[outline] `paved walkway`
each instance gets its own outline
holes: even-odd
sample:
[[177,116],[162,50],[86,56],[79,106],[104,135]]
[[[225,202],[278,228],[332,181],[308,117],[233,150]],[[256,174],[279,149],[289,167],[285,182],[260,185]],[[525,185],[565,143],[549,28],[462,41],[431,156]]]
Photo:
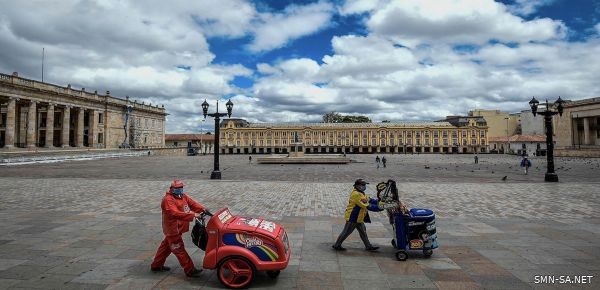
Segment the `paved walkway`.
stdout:
[[[290,266],[274,281],[261,273],[254,281],[253,288],[288,289],[379,289],[410,288],[433,289],[528,289],[532,288],[563,289],[597,289],[600,282],[600,184],[592,182],[555,184],[514,182],[479,183],[456,180],[449,182],[404,182],[400,184],[403,199],[412,207],[427,207],[436,211],[440,247],[429,260],[416,253],[404,262],[396,261],[390,241],[392,234],[386,215],[373,212],[374,222],[367,227],[371,242],[383,247],[376,253],[365,252],[356,233],[344,245],[351,250],[340,254],[329,247],[343,226],[342,212],[351,184],[346,183],[260,181],[209,181],[198,179],[185,179],[191,195],[214,210],[227,205],[234,214],[266,217],[281,222],[289,233],[293,251]],[[161,239],[159,203],[170,177],[151,180],[144,178],[41,178],[0,176],[0,289],[149,289],[206,289],[221,288],[214,271],[207,270],[198,279],[187,279],[173,256],[166,263],[174,267],[170,273],[158,274],[149,272],[149,264]],[[532,284],[535,275],[592,275],[592,285]],[[188,249],[197,265],[201,263],[203,252],[194,247],[185,236]],[[113,164],[125,163],[130,159],[116,159]]]

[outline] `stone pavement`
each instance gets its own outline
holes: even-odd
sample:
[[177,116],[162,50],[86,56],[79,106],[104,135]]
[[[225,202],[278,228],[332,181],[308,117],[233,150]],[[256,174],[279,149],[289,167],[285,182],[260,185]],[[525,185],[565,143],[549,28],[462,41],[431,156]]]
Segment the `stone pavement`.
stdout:
[[[546,166],[546,157],[531,157],[533,165],[528,175],[524,175],[519,165],[520,157],[512,155],[479,155],[479,164],[474,164],[473,155],[407,154],[384,155],[388,159],[387,167],[377,170],[374,161],[375,155],[364,155],[348,155],[354,162],[347,165],[306,165],[248,164],[248,155],[221,155],[221,162],[222,179],[231,180],[270,181],[351,182],[360,177],[370,180],[383,180],[389,178],[402,182],[499,182],[503,176],[507,176],[507,183],[520,182],[543,182]],[[45,164],[5,166],[0,165],[0,177],[57,178],[116,179],[131,179],[160,180],[176,177],[188,179],[209,179],[213,166],[213,155],[204,156],[179,156],[175,157],[157,156],[94,160]],[[571,158],[555,158],[556,171],[561,182],[600,182],[600,158],[593,159]]]
[[[9,167],[0,167],[0,289],[222,289],[214,271],[205,270],[199,279],[186,279],[174,256],[169,257],[166,264],[174,267],[171,272],[158,274],[149,272],[149,265],[162,238],[159,203],[172,177],[183,176],[190,195],[214,211],[227,205],[234,214],[263,217],[282,223],[288,232],[293,252],[290,266],[274,281],[261,272],[255,279],[252,289],[537,289],[599,289],[600,279],[600,189],[595,160],[575,159],[562,160],[565,172],[559,173],[560,183],[543,183],[543,171],[524,176],[511,166],[514,160],[509,156],[480,156],[481,166],[488,162],[488,169],[477,171],[470,157],[421,155],[393,156],[389,167],[378,171],[369,161],[373,156],[365,155],[347,167],[333,168],[316,165],[296,167],[262,166],[244,163],[244,156],[225,158],[223,176],[233,180],[207,181],[209,163],[205,157],[175,158],[144,157]],[[384,213],[370,213],[374,222],[366,226],[371,242],[382,247],[378,253],[365,252],[356,232],[345,242],[348,252],[336,252],[329,248],[343,227],[343,211],[352,182],[357,177],[366,177],[371,183],[367,191],[373,193],[375,183],[391,177],[399,181],[401,197],[410,207],[428,207],[436,212],[440,247],[429,260],[414,252],[406,262],[396,261],[391,243],[392,230]],[[535,275],[592,275],[592,284],[532,284]],[[203,252],[193,246],[186,234],[187,248],[196,264],[201,264]],[[499,173],[510,176],[507,182],[498,181]],[[495,174],[489,171],[493,163]]]

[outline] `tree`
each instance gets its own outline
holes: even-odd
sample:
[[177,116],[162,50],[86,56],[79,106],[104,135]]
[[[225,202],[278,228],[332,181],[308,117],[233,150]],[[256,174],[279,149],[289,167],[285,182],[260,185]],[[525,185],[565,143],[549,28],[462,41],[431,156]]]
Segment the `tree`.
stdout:
[[383,120],[382,123],[390,123],[390,121],[388,120]]
[[342,116],[334,111],[327,113],[322,118],[324,123],[337,123],[341,122]]
[[333,111],[324,115],[323,116],[323,122],[326,123],[368,123],[372,122],[371,119],[365,116],[364,116],[342,115]]

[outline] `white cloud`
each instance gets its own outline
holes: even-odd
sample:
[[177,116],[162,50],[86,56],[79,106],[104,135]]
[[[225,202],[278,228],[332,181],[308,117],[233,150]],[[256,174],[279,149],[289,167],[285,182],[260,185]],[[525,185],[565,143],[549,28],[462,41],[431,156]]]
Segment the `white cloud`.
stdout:
[[545,18],[526,21],[509,13],[504,5],[492,1],[470,0],[407,0],[405,1],[392,1],[387,5],[375,10],[367,23],[372,32],[390,37],[413,47],[421,43],[439,42],[452,43],[468,43],[483,44],[493,39],[508,42],[543,41],[565,37],[565,27],[562,22]]
[[[70,84],[101,92],[107,90],[120,97],[127,95],[152,104],[165,104],[168,113],[167,132],[198,132],[202,123],[200,104],[206,98],[214,111],[215,100],[226,95],[233,95],[234,109],[233,116],[261,122],[286,121],[319,121],[322,113],[334,110],[346,114],[364,114],[376,120],[402,120],[437,119],[450,114],[462,114],[475,107],[517,111],[525,108],[532,95],[555,99],[559,94],[567,99],[578,99],[600,95],[600,86],[596,77],[600,74],[600,39],[596,35],[578,42],[569,42],[563,37],[567,28],[561,21],[544,18],[527,21],[515,14],[515,6],[508,6],[489,0],[413,0],[399,1],[377,0],[346,1],[336,8],[324,1],[302,6],[292,5],[279,12],[259,12],[251,2],[242,0],[159,1],[12,1],[4,3],[0,15],[0,72],[19,71],[22,76],[39,79],[41,48],[46,47],[46,81],[63,85]],[[277,57],[275,61],[259,63],[249,68],[242,65],[214,64],[215,57],[228,51],[211,50],[206,37],[238,38],[251,36],[246,48],[260,53],[292,44],[296,40],[335,24],[332,17],[336,14],[360,16],[367,28],[367,35],[336,35],[331,40],[332,52],[324,52],[320,59]],[[255,80],[254,87],[245,90],[231,85],[237,75]],[[536,1],[527,6],[528,2],[520,2],[523,16],[546,1]],[[204,130],[212,129],[212,123],[204,122]],[[600,23],[593,28],[600,33]],[[459,50],[456,43],[464,45]]]
[[317,2],[317,3],[301,6],[291,5],[286,8],[283,13],[262,13],[257,22],[251,30],[254,35],[254,40],[247,46],[251,51],[256,52],[275,49],[284,46],[290,41],[300,37],[312,34],[327,26],[328,25],[334,11],[333,6],[326,2]]
[[390,0],[346,0],[342,6],[339,9],[341,15],[358,14],[366,12],[370,12],[383,5]]
[[594,26],[594,27],[597,33],[600,34],[600,23],[599,23]]
[[514,14],[526,16],[535,13],[538,9],[540,7],[549,5],[555,2],[555,0],[515,0],[514,4],[508,6],[510,12],[514,13]]

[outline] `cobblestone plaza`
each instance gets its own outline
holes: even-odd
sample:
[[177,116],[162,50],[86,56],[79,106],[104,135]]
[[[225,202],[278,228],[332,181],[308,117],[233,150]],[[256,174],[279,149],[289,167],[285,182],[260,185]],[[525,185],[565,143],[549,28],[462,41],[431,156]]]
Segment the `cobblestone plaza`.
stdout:
[[[205,270],[199,279],[186,278],[174,257],[167,260],[172,272],[158,274],[149,272],[149,265],[162,237],[159,202],[173,177],[184,178],[190,195],[214,211],[228,206],[234,214],[263,217],[282,223],[289,234],[293,252],[291,263],[275,281],[259,273],[251,288],[290,289],[390,289],[398,288],[441,289],[598,289],[600,273],[600,176],[600,160],[556,158],[556,165],[560,183],[544,183],[545,159],[533,158],[533,167],[527,176],[518,169],[518,156],[479,155],[479,164],[473,164],[473,155],[386,155],[388,167],[376,169],[373,155],[349,155],[355,162],[348,165],[282,165],[249,164],[247,155],[221,157],[223,180],[211,182],[212,156],[177,157],[152,156],[13,166],[0,166],[0,289],[149,289],[205,289],[222,288],[214,271]],[[365,252],[357,233],[345,242],[346,252],[334,252],[330,246],[343,227],[343,210],[355,178],[364,178],[370,182],[367,192],[374,193],[374,183],[392,178],[398,181],[402,199],[411,207],[425,207],[436,211],[439,247],[429,260],[416,253],[404,262],[396,261],[391,244],[392,230],[384,213],[371,213],[374,222],[366,226],[371,243],[381,246],[380,252]],[[535,275],[592,275],[591,284],[533,284]],[[204,253],[191,244],[189,236],[185,234],[186,247],[197,265],[201,264]]]

